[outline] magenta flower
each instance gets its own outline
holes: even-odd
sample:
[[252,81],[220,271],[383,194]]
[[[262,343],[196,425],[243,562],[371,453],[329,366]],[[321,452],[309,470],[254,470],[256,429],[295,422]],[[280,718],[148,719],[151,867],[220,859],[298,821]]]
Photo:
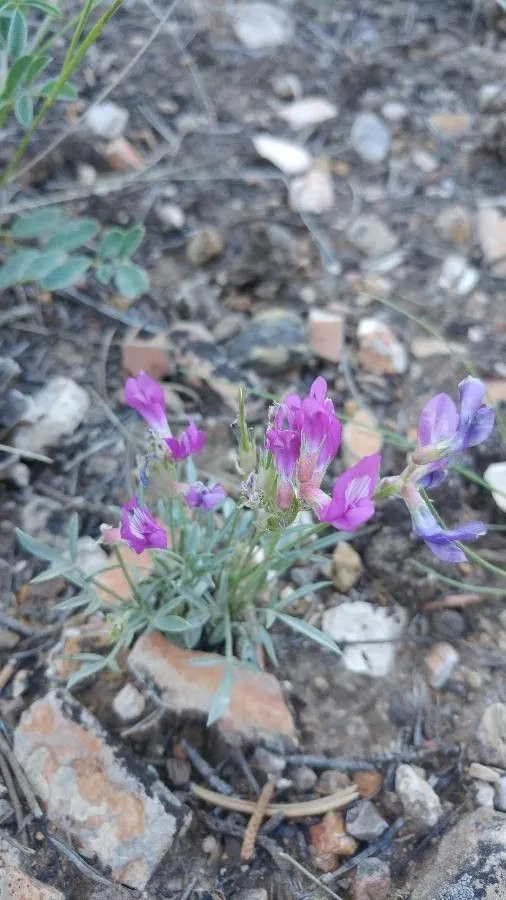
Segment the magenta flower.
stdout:
[[163,527],[158,524],[147,508],[139,505],[137,497],[133,497],[129,502],[123,505],[120,532],[121,538],[126,541],[133,550],[138,554],[149,548],[166,549],[168,544],[167,534]]
[[209,511],[213,509],[226,498],[226,494],[222,487],[216,483],[206,486],[201,482],[197,481],[189,486],[189,488],[185,495],[185,499],[189,507],[194,508],[201,508]]
[[140,371],[137,377],[127,379],[124,390],[124,400],[125,404],[135,409],[147,422],[149,426],[163,437],[171,434],[166,417],[164,392],[160,384],[154,380],[145,371]]
[[182,460],[187,458],[192,455],[200,453],[204,446],[206,441],[206,437],[205,433],[197,428],[194,422],[190,418],[188,426],[182,434],[180,439],[169,437],[164,440],[167,445],[174,460]]
[[321,521],[326,522],[341,530],[352,531],[365,522],[374,514],[375,509],[373,499],[379,476],[381,457],[378,453],[364,458],[355,465],[338,477],[334,485],[331,501],[319,508],[318,515]]
[[413,485],[407,485],[403,493],[404,498],[410,512],[415,533],[424,540],[427,545],[440,560],[454,563],[466,561],[466,556],[463,550],[459,547],[458,543],[473,540],[486,533],[487,529],[484,523],[477,521],[470,521],[450,529],[445,529],[440,525],[427,504]]

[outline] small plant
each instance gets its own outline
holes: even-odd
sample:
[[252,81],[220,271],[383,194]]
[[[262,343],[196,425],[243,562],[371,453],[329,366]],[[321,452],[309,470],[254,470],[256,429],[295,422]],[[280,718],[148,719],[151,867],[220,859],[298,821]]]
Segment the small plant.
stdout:
[[[25,131],[0,179],[0,188],[16,179],[19,165],[34,134],[53,105],[59,101],[77,100],[78,95],[70,80],[89,48],[98,38],[107,22],[121,5],[122,0],[114,0],[83,37],[84,30],[94,8],[100,5],[100,0],[86,0],[80,13],[62,22],[61,9],[45,0],[0,0],[0,129],[14,116]],[[92,270],[102,285],[114,284],[119,293],[129,299],[136,299],[148,289],[149,281],[145,271],[130,260],[144,237],[144,227],[136,225],[129,229],[109,228],[101,231],[98,221],[87,217],[70,218],[57,207],[48,207],[20,217],[0,233],[7,257],[0,269],[0,290],[19,284],[32,284],[49,291],[67,288],[80,281]],[[69,31],[71,35],[63,61],[58,72],[52,52],[54,41]]]
[[[35,582],[64,575],[80,592],[59,604],[60,609],[82,609],[89,614],[103,608],[108,612],[115,644],[107,655],[81,655],[82,668],[71,678],[71,683],[114,663],[120,650],[129,646],[137,635],[153,629],[165,633],[171,641],[188,648],[205,645],[224,654],[224,677],[210,716],[211,722],[223,713],[230,691],[234,653],[247,664],[259,664],[264,651],[274,665],[277,657],[269,631],[278,620],[337,653],[336,643],[316,628],[288,613],[293,601],[330,584],[326,581],[308,584],[280,598],[279,579],[300,559],[321,560],[323,551],[370,520],[380,499],[395,495],[406,501],[415,531],[441,560],[455,562],[467,559],[463,541],[472,540],[487,531],[482,522],[467,522],[456,528],[445,529],[424,492],[443,480],[453,455],[485,440],[493,429],[495,412],[484,403],[484,385],[470,376],[460,384],[460,413],[449,396],[441,394],[429,401],[419,419],[418,444],[401,475],[379,479],[380,455],[367,456],[336,478],[331,497],[322,490],[323,479],[340,446],[342,428],[322,377],[315,380],[306,398],[293,393],[271,408],[262,445],[258,448],[246,423],[244,398],[240,394],[238,465],[244,477],[241,500],[235,503],[218,484],[198,481],[194,461],[204,446],[207,437],[192,421],[178,438],[172,434],[167,421],[162,387],[143,372],[125,383],[125,402],[142,415],[148,426],[145,452],[139,462],[137,494],[123,506],[119,526],[102,525],[101,541],[112,549],[112,567],[121,567],[132,590],[128,603],[101,582],[100,572],[88,577],[76,566],[77,520],[71,522],[68,553],[65,557],[18,531],[21,545],[51,565]],[[128,545],[137,555],[150,551],[152,569],[125,566],[121,546]],[[154,475],[163,488],[151,510],[144,497]],[[303,521],[310,511],[318,521],[311,525]]]

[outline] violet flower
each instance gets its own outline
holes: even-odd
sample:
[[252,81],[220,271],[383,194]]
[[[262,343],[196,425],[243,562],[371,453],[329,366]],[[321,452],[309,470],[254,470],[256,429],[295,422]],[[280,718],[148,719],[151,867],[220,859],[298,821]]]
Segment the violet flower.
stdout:
[[166,549],[168,544],[167,534],[163,527],[159,525],[147,508],[139,505],[137,497],[133,497],[129,502],[123,505],[120,532],[121,538],[126,541],[133,550],[138,554],[149,548]]
[[454,563],[465,562],[467,558],[463,550],[459,547],[458,543],[476,539],[486,533],[487,529],[484,523],[477,521],[466,522],[454,528],[446,529],[440,525],[427,504],[414,485],[407,485],[403,493],[403,497],[410,512],[415,533],[424,540],[427,545],[440,560]]
[[335,482],[330,502],[322,506],[318,512],[319,519],[323,522],[327,522],[336,528],[345,531],[352,531],[371,518],[375,510],[373,498],[378,481],[381,457],[378,453],[364,458],[354,466],[342,473]]
[[422,464],[426,461],[439,460],[446,456],[456,453],[485,441],[493,430],[495,419],[495,414],[492,408],[484,404],[485,394],[485,385],[478,379],[469,376],[459,384],[460,404],[459,413],[451,397],[444,393],[436,395],[426,404],[419,418],[418,431],[419,448],[428,448],[424,454],[423,450],[415,451],[414,460]]
[[170,436],[164,440],[171,453],[173,460],[182,460],[187,458],[192,455],[200,453],[204,446],[206,441],[206,437],[205,433],[197,428],[194,422],[190,418],[188,426],[182,434],[180,440]]
[[164,393],[161,385],[153,379],[144,371],[140,371],[136,378],[131,377],[127,379],[124,390],[124,403],[133,408],[147,421],[148,425],[162,437],[170,436],[170,429],[166,418]]
[[197,481],[190,485],[188,490],[185,495],[186,502],[190,508],[201,508],[209,511],[213,509],[226,498],[226,494],[224,490],[220,485],[216,483],[206,486],[201,482]]

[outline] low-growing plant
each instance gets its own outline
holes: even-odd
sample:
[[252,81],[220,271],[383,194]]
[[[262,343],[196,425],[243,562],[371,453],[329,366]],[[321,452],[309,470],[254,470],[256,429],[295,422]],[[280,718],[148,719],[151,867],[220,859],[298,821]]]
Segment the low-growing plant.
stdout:
[[[143,372],[125,383],[125,402],[141,414],[148,424],[145,451],[139,460],[137,493],[122,507],[120,525],[102,525],[101,541],[112,550],[112,568],[121,568],[132,590],[129,601],[116,594],[99,572],[88,577],[77,565],[77,519],[71,522],[68,554],[63,555],[19,531],[22,546],[51,564],[35,581],[63,576],[79,589],[77,594],[58,605],[64,610],[80,609],[89,614],[105,608],[111,624],[113,643],[108,655],[81,655],[82,668],[71,678],[71,683],[114,663],[120,650],[129,646],[137,635],[153,630],[162,631],[171,641],[187,648],[198,646],[216,648],[224,657],[223,681],[210,714],[211,722],[223,713],[230,694],[235,654],[246,664],[260,664],[264,651],[275,666],[277,657],[269,630],[279,621],[338,653],[337,645],[318,629],[289,613],[293,602],[329,584],[328,580],[307,584],[291,592],[280,592],[280,578],[300,560],[322,560],[323,552],[373,518],[376,503],[389,496],[402,497],[411,515],[414,530],[440,560],[454,563],[467,560],[463,542],[474,539],[487,531],[482,522],[466,522],[450,530],[444,527],[425,492],[443,481],[455,455],[487,439],[494,425],[494,411],[484,403],[485,389],[480,381],[469,376],[460,385],[460,411],[448,395],[440,394],[430,400],[420,415],[417,447],[408,456],[406,468],[397,476],[380,478],[380,455],[366,456],[336,478],[330,496],[322,487],[329,465],[334,461],[340,447],[342,428],[322,377],[315,379],[306,398],[293,393],[271,407],[260,447],[248,427],[242,393],[239,401],[237,462],[243,477],[240,500],[233,501],[219,484],[198,481],[195,462],[207,438],[192,420],[178,438],[172,434],[168,424],[162,387]],[[125,544],[140,556],[140,566],[126,565],[121,549]],[[146,494],[155,484],[158,496],[148,509]],[[152,567],[146,567],[145,551],[150,555]]]
[[[78,94],[70,80],[92,44],[97,41],[104,27],[124,0],[114,0],[84,34],[94,10],[103,0],[85,0],[81,11],[73,16],[63,15],[59,6],[42,0],[0,0],[0,129],[6,126],[10,117],[15,118],[24,131],[5,170],[0,176],[0,188],[16,180],[19,164],[47,113],[59,101],[77,100]],[[103,286],[113,283],[118,292],[129,299],[138,298],[149,288],[147,273],[131,259],[143,239],[144,229],[140,224],[128,229],[111,228],[101,229],[97,221],[88,217],[68,217],[55,206],[48,206],[17,218],[11,226],[1,231],[0,236],[4,249],[4,261],[0,268],[0,290],[19,284],[32,284],[49,291],[68,288],[92,272]],[[64,59],[59,67],[55,62],[53,48],[57,38],[64,38],[69,35]]]

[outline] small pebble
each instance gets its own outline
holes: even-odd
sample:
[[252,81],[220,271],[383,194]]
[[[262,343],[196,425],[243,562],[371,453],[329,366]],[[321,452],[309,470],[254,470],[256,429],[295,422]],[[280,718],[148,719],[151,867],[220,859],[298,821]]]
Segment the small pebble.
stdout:
[[202,842],[202,848],[203,852],[207,855],[213,856],[217,856],[220,850],[220,846],[219,842],[214,835],[207,835]]
[[506,812],[506,774],[500,778],[499,782],[495,786],[495,808],[502,812]]
[[189,239],[186,250],[186,254],[188,261],[195,265],[200,266],[209,262],[218,256],[223,252],[224,246],[221,236],[215,228],[210,227],[201,230],[196,233]]
[[476,780],[473,784],[473,788],[475,805],[478,807],[494,808],[495,789],[493,785],[483,781]]
[[233,7],[235,13],[233,21],[233,26],[236,36],[247,49],[252,51],[265,50],[272,50],[292,40],[294,31],[294,21],[289,11],[267,2],[248,2]]
[[166,767],[168,776],[172,784],[176,787],[180,787],[186,784],[190,781],[191,773],[191,765],[189,761],[185,759],[181,759],[174,757],[166,759]]
[[339,790],[349,787],[351,783],[349,776],[345,773],[334,770],[324,770],[319,776],[316,789],[319,794],[324,795],[332,794]]
[[388,826],[388,824],[370,800],[361,800],[348,810],[346,816],[346,828],[348,833],[359,840],[369,842],[376,840]]
[[418,773],[414,767],[407,764],[400,764],[397,769],[395,783],[395,789],[402,802],[405,814],[417,831],[426,831],[436,825],[442,814],[442,809],[439,797],[426,781]]
[[125,130],[129,117],[129,113],[126,109],[111,101],[107,101],[92,105],[86,113],[86,124],[94,136],[99,138],[111,140],[121,137]]
[[300,766],[292,770],[291,775],[294,786],[300,793],[306,793],[312,791],[315,786],[318,779],[314,770],[307,766]]
[[275,75],[272,81],[272,88],[277,97],[284,100],[291,100],[299,97],[302,93],[302,86],[299,77],[292,73]]
[[268,775],[275,775],[279,776],[284,770],[286,766],[286,760],[281,756],[265,749],[265,748],[258,746],[255,749],[250,762],[253,767],[262,771]]
[[123,723],[133,722],[141,716],[144,711],[146,703],[144,696],[134,685],[128,682],[121,689],[114,698],[112,704],[114,712]]
[[361,861],[357,867],[355,879],[354,894],[354,900],[388,900],[391,886],[390,871],[388,863],[375,857],[370,857]]
[[341,541],[337,543],[332,555],[333,567],[333,573],[332,580],[335,587],[340,593],[345,594],[359,581],[363,571],[363,566],[361,558],[353,546],[345,541]]
[[500,782],[501,778],[501,774],[499,770],[493,768],[476,762],[472,762],[469,767],[468,771],[469,777],[474,779],[479,780],[493,784]]
[[429,685],[435,689],[441,689],[447,683],[459,661],[459,655],[455,649],[450,643],[442,642],[434,645],[425,660]]
[[363,799],[369,799],[375,796],[379,791],[383,784],[383,776],[380,772],[364,770],[355,772],[353,776],[353,782],[356,786],[360,794]]
[[374,164],[383,161],[389,152],[391,141],[389,129],[375,113],[365,112],[359,114],[355,120],[351,132],[351,143],[354,149],[363,161]]

